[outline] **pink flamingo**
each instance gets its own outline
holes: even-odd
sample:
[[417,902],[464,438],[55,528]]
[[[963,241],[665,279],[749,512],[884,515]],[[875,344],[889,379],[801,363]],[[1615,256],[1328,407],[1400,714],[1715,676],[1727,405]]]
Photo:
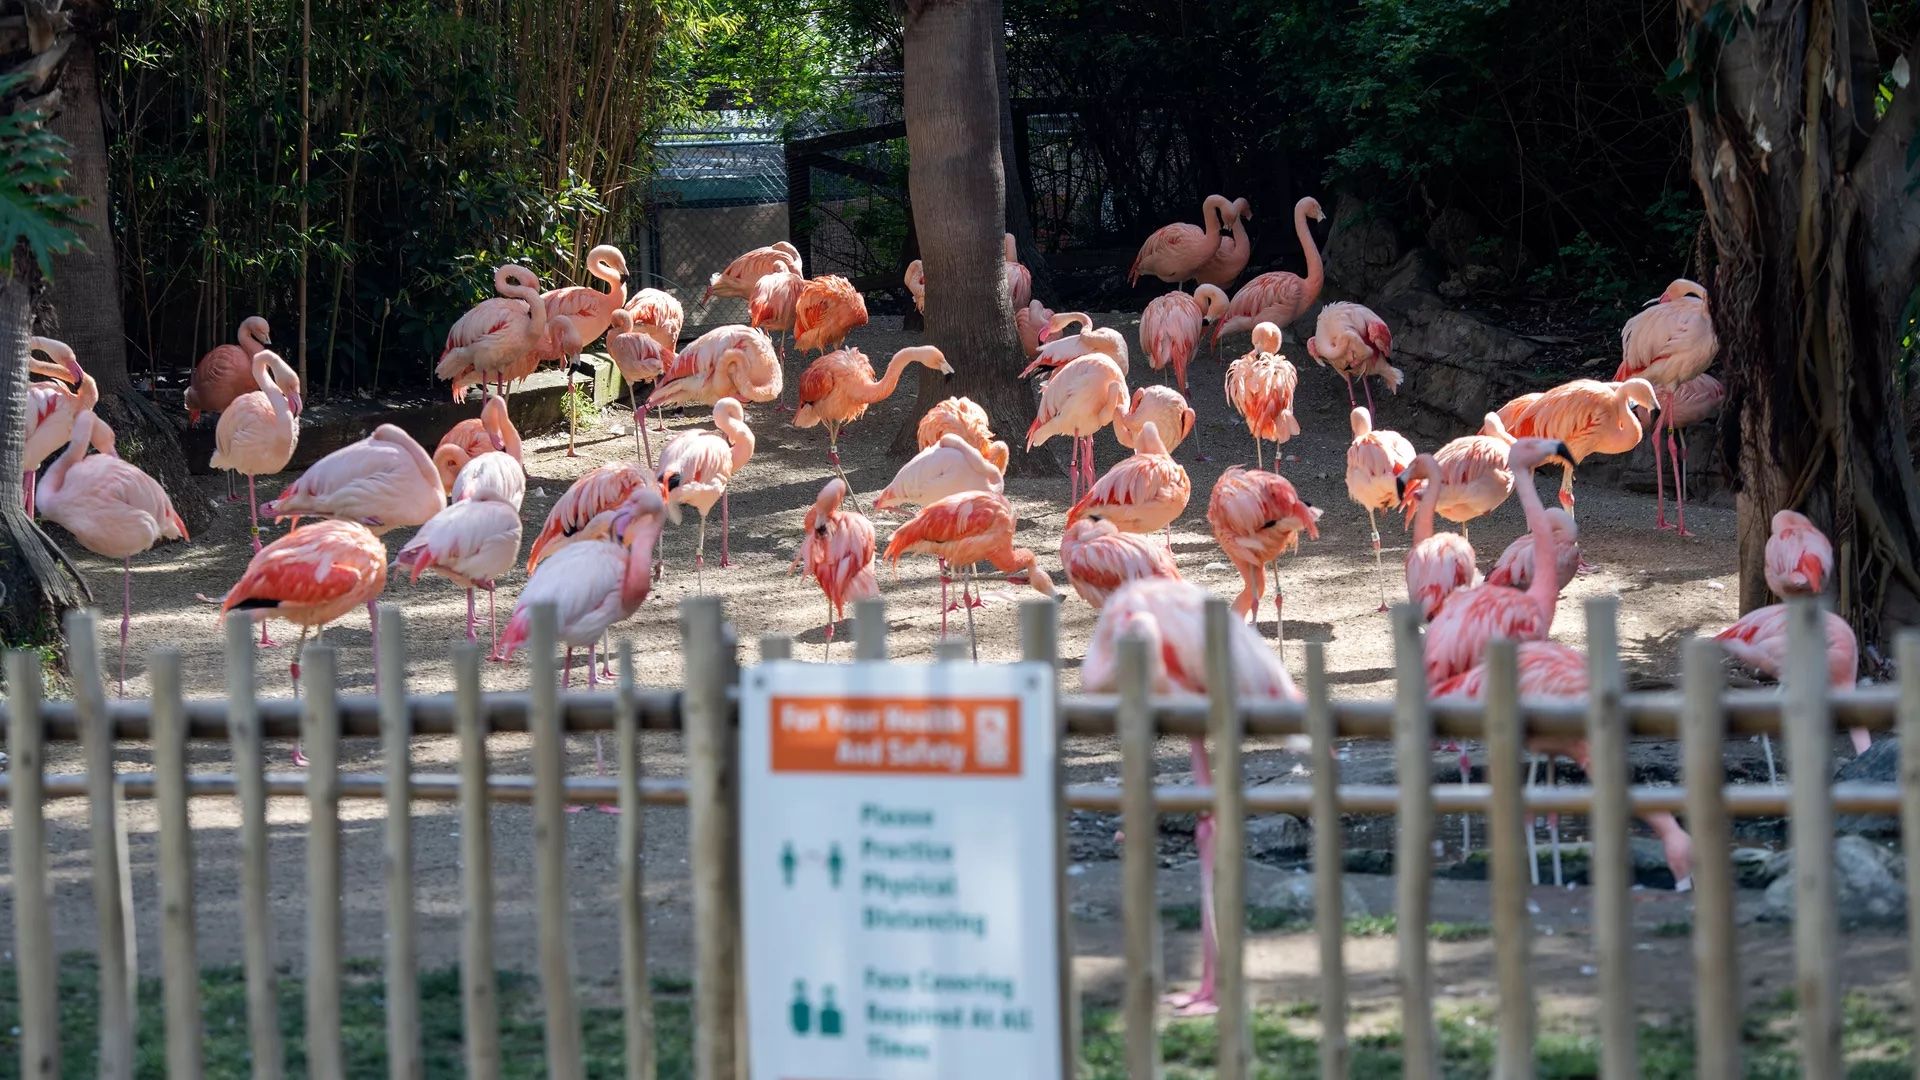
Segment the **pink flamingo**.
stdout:
[[835,274],[807,280],[796,301],[793,331],[796,347],[804,352],[827,351],[840,348],[849,332],[868,323],[868,315],[863,297],[846,278]]
[[190,424],[197,423],[203,413],[221,413],[238,397],[256,389],[251,362],[254,355],[270,346],[270,325],[266,319],[256,315],[247,318],[240,324],[237,333],[238,344],[224,344],[214,347],[196,363],[184,398]]
[[[998,458],[989,458],[957,432],[947,432],[905,464],[875,500],[874,506],[878,510],[927,505],[949,495],[970,491],[1004,492],[1005,443],[995,442],[989,446],[998,450]],[[942,634],[944,638],[946,615],[959,605],[947,602],[951,581],[946,563],[940,565],[942,593]]]
[[165,539],[189,540],[187,529],[160,485],[144,472],[109,452],[87,455],[98,425],[111,448],[113,433],[88,410],[75,417],[66,451],[50,466],[40,493],[40,515],[68,530],[89,552],[123,561],[123,618],[121,622],[119,692],[123,697],[131,604],[131,556],[144,552]]
[[770,245],[754,249],[736,258],[722,271],[713,275],[702,300],[703,304],[717,296],[750,299],[755,285],[766,275],[777,272],[803,273],[801,255],[790,242],[780,241]]
[[[1702,374],[1669,389],[1656,387],[1661,419],[1669,432],[1682,432],[1686,428],[1712,418],[1719,412],[1727,393],[1723,384],[1712,375]],[[1688,440],[1682,433],[1677,440],[1678,455],[1671,462],[1677,495],[1684,495],[1687,468]]]
[[662,343],[670,347],[677,343],[684,325],[684,309],[679,300],[670,293],[656,288],[643,288],[633,293],[624,304],[624,309],[631,315],[633,328],[653,327],[660,332]]
[[682,432],[663,448],[656,477],[666,495],[666,511],[674,524],[679,525],[682,505],[692,505],[701,515],[696,571],[701,575],[704,567],[704,539],[708,514],[716,502],[721,503],[723,516],[723,543],[720,567],[729,567],[727,505],[725,499],[732,475],[747,464],[755,449],[755,435],[745,421],[743,407],[734,399],[724,398],[714,405],[712,415],[714,430],[695,429]]
[[1216,324],[1213,335],[1216,342],[1224,336],[1252,328],[1263,321],[1288,326],[1306,313],[1318,298],[1324,282],[1324,270],[1320,254],[1307,223],[1308,219],[1324,220],[1324,214],[1315,198],[1307,197],[1297,201],[1294,213],[1296,232],[1304,252],[1308,274],[1304,279],[1290,272],[1280,271],[1258,275],[1240,288],[1230,302],[1227,318]]
[[1794,595],[1820,595],[1824,590],[1825,582],[1833,574],[1834,554],[1831,542],[1807,516],[1791,510],[1780,510],[1771,518],[1772,532],[1765,547],[1765,579],[1772,590],[1783,598]]
[[626,502],[638,487],[658,484],[654,473],[634,462],[613,462],[591,469],[574,482],[552,506],[542,528],[529,547],[527,573],[532,574],[545,556],[564,547],[580,534],[600,514],[614,510]]
[[[99,398],[96,381],[81,368],[73,350],[63,342],[43,337],[29,337],[29,374],[49,376],[52,381],[32,381],[28,383],[27,425],[23,459],[23,484],[25,508],[30,518],[36,511],[35,490],[37,470],[47,459],[67,445],[76,416],[93,409]],[[113,445],[109,429],[103,423],[96,426],[100,441],[95,448],[111,454]],[[34,352],[46,354],[52,362],[34,359]]]
[[1385,322],[1371,310],[1357,303],[1335,302],[1323,306],[1316,319],[1316,334],[1306,342],[1308,356],[1341,374],[1347,385],[1351,407],[1357,405],[1352,392],[1353,379],[1358,378],[1366,395],[1370,413],[1374,408],[1367,376],[1378,376],[1389,390],[1396,393],[1404,373],[1388,364],[1392,349],[1392,334]]
[[636,327],[632,313],[623,309],[615,312],[607,337],[608,351],[627,386],[635,429],[636,451],[643,452],[649,467],[654,463],[645,429],[646,409],[637,403],[635,386],[640,383],[654,384],[674,361],[672,341],[661,328],[650,326]]
[[776,271],[763,276],[756,284],[748,305],[751,326],[771,332],[778,341],[777,335],[783,332],[791,335],[794,329],[797,304],[807,280],[796,272]]
[[1537,466],[1550,458],[1571,461],[1571,451],[1561,443],[1531,438],[1514,442],[1509,458],[1518,477],[1516,485],[1535,544],[1535,567],[1527,590],[1486,583],[1455,591],[1444,600],[1430,622],[1425,641],[1426,675],[1434,686],[1481,663],[1487,642],[1499,637],[1521,642],[1545,640],[1551,629],[1560,589],[1555,568],[1555,554],[1551,525],[1534,484],[1533,473]]
[[784,374],[771,340],[764,331],[732,323],[709,331],[680,351],[648,397],[648,407],[671,405],[711,405],[728,396],[744,403],[763,403],[776,401],[783,390]]
[[[1050,599],[1056,594],[1050,577],[1038,566],[1035,554],[1028,548],[1013,546],[1016,516],[1008,500],[999,492],[960,492],[930,503],[892,533],[884,557],[895,565],[905,553],[935,554],[945,565],[966,567],[967,596],[976,594],[974,565],[985,560],[1000,571],[1012,575],[1025,574],[1025,582]],[[970,638],[978,659],[971,602],[967,607]]]
[[1235,199],[1226,212],[1224,223],[1226,231],[1221,234],[1215,254],[1192,275],[1201,284],[1226,289],[1244,271],[1250,259],[1250,241],[1245,232],[1243,222],[1252,220],[1249,200],[1243,197]]
[[1039,301],[1033,299],[1025,307],[1016,309],[1015,314],[1016,332],[1026,356],[1031,359],[1037,354],[1041,346],[1043,333],[1054,317],[1054,312]]
[[1142,533],[1170,530],[1170,525],[1185,509],[1191,497],[1191,481],[1185,469],[1171,457],[1155,426],[1150,421],[1141,427],[1134,454],[1113,465],[1068,512],[1067,525],[1089,516],[1109,521],[1122,531]]
[[[1145,638],[1149,693],[1155,696],[1192,696],[1208,694],[1204,611],[1211,594],[1203,587],[1182,581],[1153,578],[1130,583],[1108,598],[1096,623],[1082,669],[1082,687],[1089,692],[1115,692],[1120,674],[1119,641],[1128,635]],[[1200,985],[1194,992],[1171,994],[1166,1000],[1182,1015],[1201,1015],[1217,1011],[1215,980],[1218,948],[1214,923],[1213,872],[1215,861],[1214,824],[1211,814],[1202,813],[1195,824],[1195,840],[1200,860],[1203,957]],[[1251,628],[1235,620],[1228,621],[1235,699],[1256,698],[1296,700],[1300,697],[1275,651]],[[1194,782],[1205,787],[1213,784],[1204,737],[1194,737],[1190,742]],[[1304,749],[1302,739],[1288,739],[1288,749]]]
[[[1210,497],[1207,516],[1217,543],[1242,577],[1244,587],[1233,603],[1233,610],[1250,624],[1257,624],[1259,599],[1264,590],[1268,564],[1286,552],[1297,550],[1301,535],[1318,540],[1317,522],[1323,513],[1300,497],[1291,482],[1278,474],[1237,465],[1228,468],[1216,482]],[[1283,592],[1276,572],[1274,597],[1277,639],[1284,640]]]
[[456,478],[457,497],[416,532],[394,559],[395,566],[410,571],[409,582],[417,582],[422,573],[433,572],[467,589],[467,641],[476,641],[475,589],[483,589],[488,592],[491,633],[489,659],[501,659],[494,599],[496,580],[516,565],[523,532],[519,511],[524,485],[518,464],[500,452],[478,455]]
[[432,460],[420,445],[396,425],[382,424],[369,436],[322,457],[260,511],[273,520],[314,516],[358,521],[379,536],[393,529],[422,525],[446,506],[446,494]]
[[[1555,578],[1559,588],[1563,591],[1577,574],[1581,559],[1578,525],[1570,514],[1556,507],[1547,509],[1547,513],[1553,537]],[[1525,533],[1513,541],[1501,554],[1485,579],[1490,584],[1525,590],[1531,583],[1534,564],[1534,539],[1531,533]]]
[[1228,304],[1227,296],[1216,284],[1201,284],[1192,295],[1176,290],[1156,298],[1148,304],[1140,319],[1139,332],[1142,347],[1148,354],[1150,367],[1157,372],[1172,366],[1176,385],[1183,394],[1188,391],[1187,370],[1207,326],[1224,314]]
[[804,518],[802,547],[794,559],[820,587],[828,604],[825,655],[829,656],[836,622],[845,618],[846,603],[880,596],[874,570],[875,534],[872,523],[859,512],[840,509],[847,494],[846,483],[837,477],[828,481]]
[[1129,269],[1128,284],[1133,286],[1143,274],[1177,285],[1191,278],[1217,254],[1222,218],[1231,204],[1223,195],[1208,195],[1203,202],[1203,226],[1175,223],[1160,227],[1146,239]]
[[1403,503],[1410,521],[1416,506],[1404,502],[1405,494],[1418,494],[1413,485],[1414,480],[1438,486],[1435,507],[1438,515],[1461,526],[1461,536],[1469,537],[1468,522],[1497,508],[1512,494],[1515,473],[1509,462],[1509,449],[1514,441],[1494,413],[1485,416],[1481,433],[1455,439],[1443,445],[1433,456],[1433,466],[1416,477],[1404,477]]
[[820,356],[805,369],[799,380],[798,405],[793,418],[794,427],[804,429],[823,424],[829,437],[828,456],[837,477],[846,481],[837,447],[839,434],[845,425],[862,417],[871,405],[889,397],[895,391],[906,368],[914,363],[944,375],[953,375],[953,369],[939,349],[930,345],[899,349],[892,357],[883,376],[876,380],[871,363],[859,349],[839,349]]
[[924,263],[922,259],[916,258],[909,263],[903,275],[903,283],[914,302],[916,310],[924,314],[925,308],[926,285]]
[[[1509,433],[1515,437],[1534,437],[1563,441],[1573,452],[1575,465],[1594,454],[1625,454],[1640,444],[1642,428],[1634,407],[1654,409],[1656,401],[1653,386],[1645,379],[1636,377],[1617,383],[1605,383],[1594,380],[1575,380],[1541,393],[1511,423],[1501,418]],[[1570,513],[1576,501],[1572,492],[1572,469],[1564,470],[1558,500]]]
[[1529,409],[1542,398],[1545,392],[1533,392],[1516,397],[1500,407],[1495,414],[1510,433]]
[[1004,472],[1010,452],[1005,443],[996,439],[985,410],[967,397],[950,397],[935,404],[918,422],[916,433],[918,449],[924,450],[938,442],[942,435],[950,433],[958,435]]
[[[1676,279],[1642,312],[1630,319],[1622,329],[1622,361],[1613,378],[1617,383],[1639,375],[1658,388],[1671,390],[1707,372],[1719,348],[1712,322],[1707,292],[1703,286],[1685,279]],[[1655,448],[1657,514],[1656,526],[1665,529],[1663,481],[1660,459],[1660,435],[1665,431],[1669,455],[1677,453],[1672,427],[1660,418],[1651,437]],[[1680,535],[1690,535],[1684,526],[1684,495],[1676,491],[1679,518],[1676,528]]]
[[[580,539],[548,558],[523,588],[499,645],[506,660],[529,639],[533,609],[549,604],[557,613],[559,640],[567,645],[564,685],[570,685],[574,649],[586,647],[588,688],[596,688],[599,674],[595,664],[595,646],[613,625],[630,618],[648,596],[652,582],[652,553],[662,531],[666,510],[658,489],[642,484],[619,507],[596,516]],[[600,776],[606,773],[601,733],[595,732],[595,770]],[[597,808],[605,814],[619,813],[618,807],[601,803]],[[568,812],[578,812],[584,807],[572,806]]]
[[[611,324],[613,312],[622,308],[626,301],[627,262],[618,247],[604,244],[592,248],[587,257],[587,268],[590,275],[607,284],[607,290],[603,291],[591,285],[562,286],[542,293],[549,324],[549,332],[537,354],[539,361],[569,360],[599,339]],[[555,319],[565,317],[579,336],[579,345],[571,349],[552,332]]]
[[1465,535],[1434,532],[1434,515],[1445,489],[1443,468],[1432,454],[1416,455],[1394,482],[1402,504],[1412,497],[1417,501],[1408,508],[1413,517],[1413,534],[1404,567],[1409,599],[1421,606],[1423,620],[1431,621],[1448,596],[1479,581],[1476,554]]
[[454,401],[462,400],[469,385],[492,385],[504,396],[508,386],[510,372],[537,355],[548,334],[547,310],[536,276],[530,270],[514,265],[504,265],[495,269],[494,282],[498,296],[479,302],[450,327],[435,373],[438,379],[452,381]]
[[[1787,662],[1789,610],[1786,604],[1775,604],[1753,609],[1715,637],[1736,661],[1777,681],[1781,679]],[[1858,645],[1853,631],[1844,618],[1825,610],[1822,615],[1827,647],[1829,687],[1840,691],[1854,686],[1858,669]],[[1871,744],[1870,733],[1864,728],[1852,728],[1850,734],[1856,753],[1864,753]]]
[[1376,576],[1380,593],[1380,612],[1388,610],[1385,597],[1380,535],[1378,531],[1376,511],[1391,509],[1399,505],[1398,480],[1415,458],[1415,449],[1407,439],[1392,430],[1374,430],[1369,410],[1356,406],[1349,412],[1353,439],[1347,451],[1345,481],[1350,498],[1368,511],[1370,526],[1370,545],[1376,561]]
[[1111,358],[1103,354],[1086,354],[1068,363],[1044,384],[1036,415],[1027,434],[1027,450],[1043,444],[1055,435],[1069,435],[1075,440],[1070,469],[1072,499],[1078,501],[1083,484],[1090,487],[1094,479],[1093,436],[1126,410],[1128,401],[1124,372]]
[[442,437],[433,454],[433,461],[443,486],[450,491],[455,479],[466,464],[485,453],[504,452],[517,463],[523,463],[523,446],[521,437],[510,418],[505,398],[489,391],[479,417],[459,421]]
[[1241,414],[1255,442],[1257,466],[1262,465],[1261,442],[1264,438],[1275,443],[1276,463],[1279,456],[1279,446],[1302,431],[1293,410],[1298,380],[1297,370],[1280,352],[1282,339],[1280,329],[1272,323],[1264,322],[1254,328],[1252,349],[1230,364],[1224,380],[1227,402]]
[[[1082,356],[1095,353],[1105,355],[1112,359],[1124,375],[1130,371],[1130,360],[1124,336],[1115,329],[1094,327],[1089,316],[1082,312],[1063,312],[1053,316],[1040,331],[1038,340],[1041,344],[1030,363],[1020,372],[1019,377],[1025,378],[1044,368],[1058,368]],[[1081,325],[1080,332],[1062,336],[1061,331],[1077,322]]]
[[[1589,689],[1587,656],[1578,650],[1551,641],[1525,641],[1518,644],[1518,687],[1522,700],[1583,701]],[[1675,891],[1686,891],[1691,887],[1691,839],[1672,814],[1655,811],[1641,818],[1662,842],[1664,856],[1675,881]],[[1562,756],[1572,759],[1584,772],[1590,769],[1590,747],[1585,738],[1536,736],[1527,740],[1528,751],[1549,757]],[[1484,696],[1486,670],[1484,662],[1434,688],[1434,698],[1457,698],[1476,701]],[[1533,769],[1529,768],[1528,784],[1533,783]],[[1537,861],[1531,860],[1537,883]]]
[[1169,454],[1191,435],[1195,425],[1195,413],[1180,392],[1167,385],[1154,385],[1136,389],[1125,412],[1115,417],[1113,424],[1115,435],[1121,446],[1136,450],[1142,429],[1150,423],[1157,429]]
[[1096,516],[1088,516],[1069,525],[1062,539],[1060,551],[1061,562],[1069,582],[1077,594],[1095,610],[1100,610],[1114,592],[1133,581],[1148,578],[1180,579],[1170,550],[1140,534],[1120,531],[1113,523]]
[[[255,353],[251,365],[258,390],[234,398],[220,415],[216,430],[216,447],[209,466],[247,475],[250,510],[250,539],[253,552],[261,550],[256,476],[276,474],[288,466],[297,445],[302,401],[297,389],[291,395],[282,392],[279,384],[283,378],[298,388],[298,377],[279,355],[266,349]],[[264,620],[261,625],[261,647],[273,646]]]
[[1016,311],[1024,309],[1032,302],[1032,279],[1030,270],[1019,261],[1016,240],[1012,233],[1005,233],[1003,239],[1003,250],[1010,307]]

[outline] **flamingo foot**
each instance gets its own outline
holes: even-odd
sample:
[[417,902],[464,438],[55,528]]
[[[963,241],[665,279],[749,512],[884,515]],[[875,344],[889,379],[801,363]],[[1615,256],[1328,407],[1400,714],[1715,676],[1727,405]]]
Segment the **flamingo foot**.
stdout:
[[1577,566],[1576,572],[1580,574],[1590,574],[1598,571],[1599,567],[1580,556]]
[[1164,995],[1161,1001],[1172,1009],[1172,1014],[1177,1017],[1195,1017],[1215,1015],[1219,1010],[1218,1002],[1210,988],[1203,988],[1198,990],[1187,992],[1176,992]]
[[308,766],[309,762],[307,757],[303,752],[300,746],[297,743],[291,755],[291,762],[297,768],[304,768]]
[[571,815],[582,813],[589,808],[584,804],[570,804],[565,807],[565,812]]

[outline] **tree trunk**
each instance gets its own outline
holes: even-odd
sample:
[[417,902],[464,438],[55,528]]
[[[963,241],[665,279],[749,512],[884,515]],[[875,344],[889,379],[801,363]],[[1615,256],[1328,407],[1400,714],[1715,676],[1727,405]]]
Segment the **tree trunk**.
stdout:
[[1723,442],[1736,477],[1742,610],[1768,603],[1763,550],[1774,511],[1798,508],[1827,530],[1835,544],[1838,609],[1870,643],[1920,618],[1920,496],[1907,431],[1897,408],[1898,321],[1920,271],[1920,200],[1910,194],[1909,148],[1916,125],[1915,87],[1900,87],[1882,119],[1874,118],[1879,69],[1865,0],[1760,0],[1730,19],[1728,6],[1680,0],[1682,39],[1695,85],[1689,104],[1694,178],[1703,194],[1718,264],[1709,289],[1730,401]]
[[1006,231],[1014,236],[1020,260],[1027,266],[1032,276],[1035,296],[1042,295],[1043,287],[1052,284],[1044,256],[1034,235],[1029,204],[1029,182],[1019,150],[1021,142],[1016,136],[1012,106],[1013,90],[1006,52],[1006,28],[1002,2],[994,2],[992,14],[993,51],[1000,112],[1000,128],[999,135],[1006,204]]
[[47,126],[71,144],[72,192],[82,197],[80,237],[86,248],[52,258],[52,274],[43,301],[52,310],[39,312],[44,332],[72,346],[85,370],[95,378],[101,394],[97,411],[116,432],[119,454],[160,481],[191,530],[207,521],[210,512],[202,500],[189,497],[190,481],[173,420],[133,386],[128,370],[115,242],[110,225],[109,167],[96,49],[83,32],[71,48],[60,80],[62,105]]
[[[64,560],[54,543],[25,515],[23,481],[27,402],[29,317],[28,284],[18,276],[0,276],[0,640],[12,646],[58,640],[60,615],[66,610],[92,601],[79,574],[62,572]],[[15,257],[15,273],[32,273],[30,261]]]
[[892,444],[894,454],[909,454],[916,449],[915,426],[927,408],[949,394],[970,396],[986,410],[997,434],[1013,448],[1009,472],[1055,473],[1058,467],[1050,457],[1025,452],[1025,435],[1036,410],[1030,387],[1016,377],[1024,362],[1013,327],[1002,249],[1005,185],[1000,149],[1001,117],[993,38],[1004,32],[993,0],[911,0],[906,5],[904,43],[904,102],[910,156],[909,185],[914,222],[929,285],[926,316],[927,338],[946,353],[956,372],[949,383],[924,368],[917,407]]

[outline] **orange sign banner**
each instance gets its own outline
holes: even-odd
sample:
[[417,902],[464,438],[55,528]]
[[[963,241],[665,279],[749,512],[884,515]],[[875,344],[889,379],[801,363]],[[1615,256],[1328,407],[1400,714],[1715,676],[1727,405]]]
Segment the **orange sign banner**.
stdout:
[[902,774],[968,776],[1018,776],[1021,772],[1021,704],[1018,698],[842,698],[775,696],[770,701],[771,768],[774,773]]

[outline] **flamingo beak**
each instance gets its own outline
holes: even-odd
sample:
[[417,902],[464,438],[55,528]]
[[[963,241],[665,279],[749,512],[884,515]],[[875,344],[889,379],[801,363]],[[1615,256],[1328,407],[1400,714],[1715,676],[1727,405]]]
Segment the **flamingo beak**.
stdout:
[[504,452],[506,449],[505,439],[496,433],[488,432],[490,441],[496,451]]
[[1042,327],[1039,332],[1038,339],[1039,343],[1046,343],[1052,339],[1054,332],[1050,324]]
[[297,390],[287,395],[291,414],[296,417],[301,415],[303,408],[303,400],[301,395]]

